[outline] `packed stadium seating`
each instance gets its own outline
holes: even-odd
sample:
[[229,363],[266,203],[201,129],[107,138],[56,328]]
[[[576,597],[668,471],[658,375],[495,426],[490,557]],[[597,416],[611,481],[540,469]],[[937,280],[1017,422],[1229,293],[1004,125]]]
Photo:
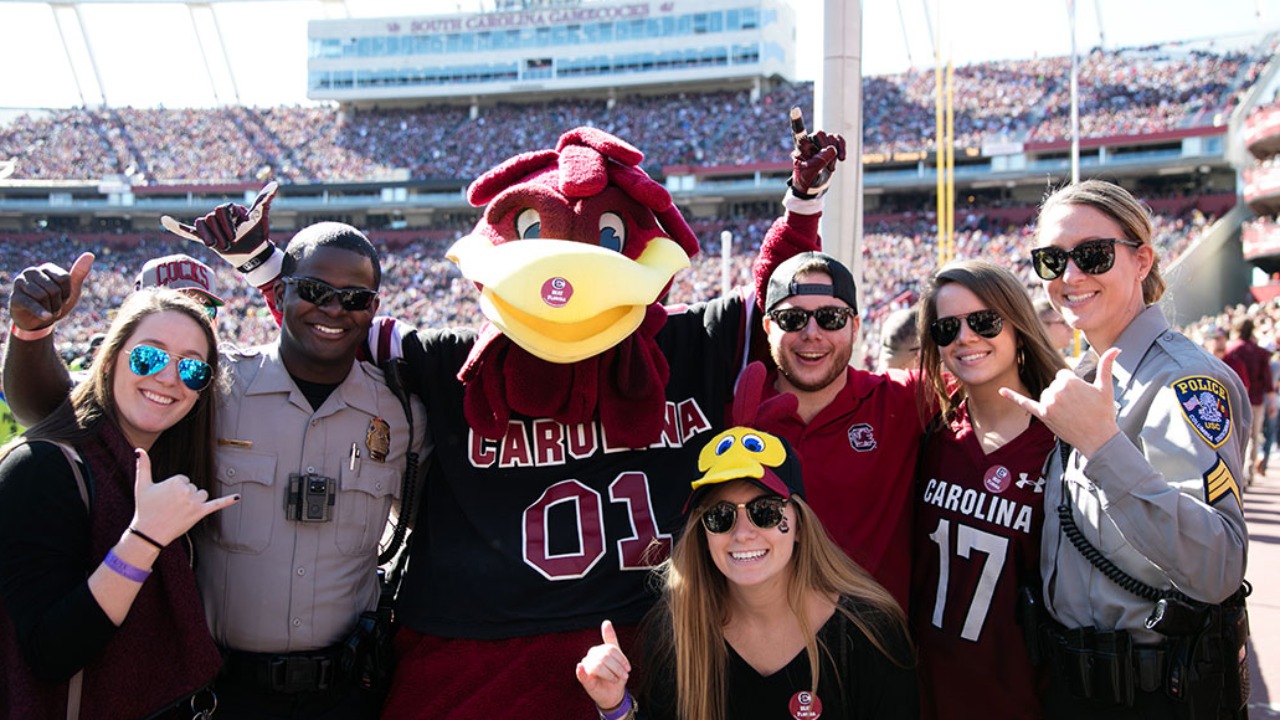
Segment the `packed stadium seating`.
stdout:
[[[564,129],[583,124],[604,128],[646,151],[651,166],[718,166],[786,161],[791,147],[776,130],[790,107],[813,108],[811,83],[781,83],[753,102],[748,91],[618,97],[611,108],[604,99],[486,105],[472,119],[466,106],[441,105],[348,112],[331,107],[224,107],[208,109],[73,108],[22,116],[0,129],[0,160],[16,159],[14,179],[98,179],[108,175],[128,176],[134,184],[253,182],[270,175],[284,182],[352,182],[400,179],[470,179],[510,155],[512,150],[550,147]],[[1168,47],[1090,52],[1081,63],[1081,125],[1083,137],[1113,137],[1220,124],[1268,60],[1264,53],[1216,52]],[[954,79],[956,145],[975,148],[992,141],[1048,142],[1067,137],[1068,58],[1054,58],[980,63],[956,68]],[[917,152],[933,146],[935,78],[933,70],[916,70],[895,75],[870,77],[864,81],[864,153]],[[761,122],[775,112],[780,122]]]
[[[98,256],[79,308],[59,328],[60,349],[69,360],[82,353],[92,335],[106,325],[107,314],[133,289],[132,280],[148,258],[182,251],[203,259],[218,272],[219,291],[228,304],[219,315],[219,331],[223,340],[244,346],[266,342],[275,328],[256,291],[247,286],[210,251],[175,237],[158,234],[20,236],[0,245],[0,293],[7,298],[15,271],[52,260],[66,266],[82,251],[94,251]],[[472,287],[443,256],[454,237],[425,237],[386,231],[369,233],[383,252],[384,275],[381,311],[422,327],[478,327],[482,320]],[[937,262],[932,218],[906,213],[868,226],[863,245],[864,366],[874,367],[880,319],[892,310],[915,300]],[[691,223],[704,248],[690,269],[677,275],[668,297],[668,302],[695,302],[715,297],[721,293],[720,235],[726,229],[734,234],[730,285],[749,285],[751,262],[773,217],[756,217],[731,220],[699,220]],[[1026,259],[1031,240],[1030,225],[991,226],[978,216],[971,225],[957,230],[956,255],[982,257],[1014,267],[1032,292],[1040,286]],[[1158,246],[1166,265],[1190,245],[1212,220],[1186,202],[1184,210],[1175,214],[1156,214]]]
[[[753,102],[747,90],[620,97],[613,103],[582,99],[484,105],[473,119],[466,106],[442,105],[350,111],[327,106],[193,109],[74,108],[22,116],[0,129],[0,160],[15,160],[13,179],[90,180],[119,174],[135,185],[257,183],[269,176],[284,182],[362,182],[395,179],[471,179],[517,150],[551,147],[564,128],[595,125],[621,136],[647,152],[647,169],[786,163],[791,145],[766,118],[796,105],[810,112],[812,85],[780,83]],[[1084,137],[1135,135],[1221,124],[1268,60],[1266,53],[1214,52],[1166,46],[1090,53],[1082,59],[1081,127]],[[83,305],[60,332],[65,355],[72,358],[104,324],[104,314],[131,290],[135,271],[150,257],[180,251],[200,256],[218,269],[228,305],[220,317],[222,337],[239,345],[262,343],[274,330],[253,289],[244,287],[211,253],[157,232],[11,236],[0,249],[0,291],[7,295],[13,271],[49,260],[68,264],[81,249],[100,255]],[[978,147],[987,142],[1055,142],[1066,136],[1067,57],[980,63],[954,69],[956,146]],[[385,251],[383,311],[425,327],[474,326],[481,322],[471,288],[443,257],[447,246],[471,226],[464,218],[429,230],[373,230],[370,235]],[[880,317],[915,298],[937,262],[933,214],[887,202],[865,222],[863,249],[864,365],[873,367]],[[863,81],[864,153],[886,155],[928,149],[934,134],[934,71],[918,70]],[[735,235],[731,283],[750,283],[750,261],[773,215],[762,210],[760,216],[691,220],[705,251],[672,285],[670,302],[693,302],[717,295],[721,285],[720,234],[727,229]],[[1039,286],[1025,260],[1033,226],[978,207],[956,228],[956,255],[986,257],[1016,268],[1032,291]],[[1167,264],[1191,244],[1218,211],[1198,211],[1195,198],[1158,207],[1156,236]]]

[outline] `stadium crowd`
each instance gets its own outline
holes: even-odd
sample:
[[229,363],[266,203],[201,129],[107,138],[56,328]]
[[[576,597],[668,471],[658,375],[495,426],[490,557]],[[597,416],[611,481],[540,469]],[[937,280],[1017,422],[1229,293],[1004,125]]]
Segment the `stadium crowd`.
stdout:
[[[754,98],[748,90],[567,100],[479,106],[473,118],[468,107],[455,104],[351,111],[332,107],[224,107],[205,109],[72,108],[22,115],[0,129],[0,160],[15,160],[15,179],[95,179],[122,175],[136,185],[247,182],[273,177],[284,182],[355,182],[397,179],[470,179],[501,161],[510,148],[550,147],[565,127],[598,126],[646,150],[649,172],[672,166],[708,167],[787,162],[790,147],[778,139],[773,123],[749,121],[773,113],[783,117],[789,107],[813,108],[812,83],[780,83]],[[1195,50],[1174,46],[1112,51],[1093,50],[1081,64],[1081,128],[1084,137],[1104,137],[1219,125],[1256,78],[1270,55],[1263,47],[1250,53]],[[1045,142],[1066,138],[1069,59],[1053,58],[979,63],[954,69],[955,137],[959,147],[978,147],[992,141]],[[934,70],[913,71],[864,79],[864,154],[887,154],[928,150],[934,142]]]
[[[133,288],[133,280],[147,259],[180,252],[200,258],[218,272],[218,291],[227,304],[218,315],[221,338],[244,347],[264,343],[271,337],[274,325],[258,295],[209,250],[158,232],[129,247],[108,246],[73,235],[51,234],[43,241],[0,244],[0,292],[7,298],[14,271],[48,261],[68,266],[81,251],[92,251],[97,255],[94,271],[85,287],[88,296],[59,328],[62,354],[69,361],[84,353],[92,337],[109,319],[105,310],[116,307]],[[371,232],[371,237],[382,247],[384,275],[381,312],[423,327],[478,327],[482,320],[472,287],[444,257],[451,242],[465,231],[459,227],[452,236],[437,233],[431,237],[399,232]],[[938,261],[933,216],[906,213],[894,222],[882,221],[866,229],[862,246],[863,366],[875,369],[880,322],[890,311],[913,304]],[[750,286],[752,261],[773,218],[761,216],[729,219],[696,219],[690,222],[703,247],[689,269],[676,275],[667,299],[671,303],[690,303],[708,300],[722,293],[721,233],[727,230],[733,235],[730,271],[730,286]],[[1025,225],[991,228],[979,217],[971,217],[956,233],[954,255],[987,259],[1014,268],[1030,292],[1041,286],[1026,259],[1034,227]],[[1193,209],[1178,215],[1155,214],[1157,246],[1164,257],[1176,259],[1214,220]]]

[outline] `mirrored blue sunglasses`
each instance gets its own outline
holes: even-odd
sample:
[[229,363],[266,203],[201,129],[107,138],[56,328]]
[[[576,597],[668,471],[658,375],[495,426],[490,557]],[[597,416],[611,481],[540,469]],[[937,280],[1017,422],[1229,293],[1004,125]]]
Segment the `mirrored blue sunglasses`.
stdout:
[[[137,345],[129,353],[129,368],[135,374],[143,377],[156,374],[165,368],[171,360],[170,354],[163,350],[149,345]],[[189,358],[180,358],[177,365],[179,378],[190,389],[198,393],[208,386],[212,378],[212,367],[202,360]]]

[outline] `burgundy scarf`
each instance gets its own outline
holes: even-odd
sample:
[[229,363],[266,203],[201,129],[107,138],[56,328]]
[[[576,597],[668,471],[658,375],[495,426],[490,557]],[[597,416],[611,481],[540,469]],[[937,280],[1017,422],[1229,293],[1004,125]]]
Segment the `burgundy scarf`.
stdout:
[[[81,717],[96,720],[142,718],[168,706],[213,681],[222,659],[208,631],[185,540],[177,540],[161,552],[124,621],[102,654],[84,667]],[[134,513],[134,450],[112,420],[100,421],[97,432],[75,444],[92,477],[91,544],[86,567],[95,569],[128,526]],[[54,684],[37,680],[27,671],[23,681],[10,690],[15,717],[65,719],[67,683]],[[27,667],[9,668],[5,676],[12,680]],[[11,656],[5,658],[6,664],[13,664]]]
[[665,421],[665,390],[669,377],[669,364],[654,338],[667,320],[666,310],[656,303],[649,306],[639,328],[615,347],[575,363],[561,364],[545,361],[520,348],[493,326],[486,322],[458,378],[466,386],[464,403],[467,422],[483,436],[495,439],[504,437],[512,411],[531,417],[547,417],[570,426],[599,419],[609,440],[628,447],[645,447],[660,437]]

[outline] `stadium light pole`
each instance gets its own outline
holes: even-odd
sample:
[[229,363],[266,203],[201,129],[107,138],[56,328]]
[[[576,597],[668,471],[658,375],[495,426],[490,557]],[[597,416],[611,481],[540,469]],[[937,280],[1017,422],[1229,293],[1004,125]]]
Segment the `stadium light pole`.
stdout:
[[205,46],[196,17],[196,3],[187,3],[186,7],[192,31],[195,37],[204,69],[216,104],[221,105],[222,103],[209,59],[209,54]]
[[721,296],[727,296],[732,288],[731,283],[731,250],[733,237],[733,233],[728,230],[723,230],[720,235],[721,247]]
[[862,286],[862,261],[861,257],[863,202],[862,133],[861,0],[824,0],[821,20],[823,29],[822,70],[815,84],[814,97],[815,127],[841,134],[847,141],[847,161],[836,175],[828,192],[821,222],[823,249],[851,269],[858,287]]
[[79,98],[82,106],[88,107],[84,91],[62,20],[59,16],[58,11],[60,6],[51,4],[50,9],[54,19],[56,28],[63,46],[63,50],[74,81]]
[[1075,0],[1067,0],[1069,23],[1071,55],[1070,74],[1070,127],[1071,149],[1070,153],[1071,183],[1075,184],[1079,182],[1080,177],[1079,164],[1079,133],[1078,96],[1078,55],[1076,41],[1076,7]]

